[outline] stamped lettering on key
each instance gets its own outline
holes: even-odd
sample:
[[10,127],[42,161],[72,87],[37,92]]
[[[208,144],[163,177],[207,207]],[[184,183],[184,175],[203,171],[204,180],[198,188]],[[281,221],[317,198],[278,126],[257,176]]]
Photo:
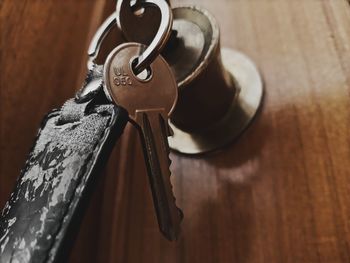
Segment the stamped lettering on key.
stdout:
[[119,86],[123,86],[132,85],[132,81],[130,77],[125,71],[123,67],[113,67],[114,74],[113,81],[114,85]]

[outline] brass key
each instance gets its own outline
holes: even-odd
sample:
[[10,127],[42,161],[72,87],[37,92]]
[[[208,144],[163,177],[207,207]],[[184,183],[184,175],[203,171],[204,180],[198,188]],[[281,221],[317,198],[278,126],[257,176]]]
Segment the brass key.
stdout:
[[133,62],[144,49],[143,45],[135,43],[126,43],[119,46],[112,51],[108,57],[104,66],[104,74],[105,90],[116,104],[124,108],[129,112],[129,116],[131,120],[140,131],[153,199],[159,226],[162,233],[170,240],[176,240],[179,233],[182,216],[182,212],[177,208],[172,190],[172,186],[170,180],[170,168],[169,149],[167,137],[170,135],[170,128],[168,124],[168,119],[173,110],[177,100],[177,85],[172,72],[165,60],[159,55],[151,65],[137,76],[134,73],[132,68]]

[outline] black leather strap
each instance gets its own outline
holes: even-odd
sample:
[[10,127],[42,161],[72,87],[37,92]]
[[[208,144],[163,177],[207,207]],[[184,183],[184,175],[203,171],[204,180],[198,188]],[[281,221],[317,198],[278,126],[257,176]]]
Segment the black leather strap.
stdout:
[[125,110],[110,104],[102,105],[95,100],[79,104],[70,99],[60,110],[52,111],[44,120],[26,164],[17,182],[14,190],[2,213],[0,221],[0,263],[15,262],[32,263],[51,262],[67,262],[66,250],[73,238],[71,234],[77,232],[82,212],[99,170],[103,167],[116,140],[122,133],[129,117]]

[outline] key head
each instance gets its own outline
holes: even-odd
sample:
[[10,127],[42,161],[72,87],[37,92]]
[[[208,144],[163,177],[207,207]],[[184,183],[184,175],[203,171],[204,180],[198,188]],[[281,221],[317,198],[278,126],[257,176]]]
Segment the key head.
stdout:
[[177,85],[171,69],[165,60],[159,55],[150,66],[147,72],[142,72],[138,77],[134,73],[132,67],[132,61],[141,54],[145,48],[144,45],[136,43],[125,43],[117,47],[111,52],[106,61],[104,67],[104,83],[105,90],[111,99],[118,105],[124,108],[128,111],[131,118],[135,119],[137,110],[162,109],[169,117],[173,111],[178,97]]
[[[134,42],[143,43],[141,44],[149,45],[156,34],[162,19],[164,19],[161,14],[159,4],[164,1],[163,4],[170,5],[169,0],[145,1],[141,1],[119,0],[116,5],[117,25],[127,41]],[[147,27],[143,26],[147,24]]]

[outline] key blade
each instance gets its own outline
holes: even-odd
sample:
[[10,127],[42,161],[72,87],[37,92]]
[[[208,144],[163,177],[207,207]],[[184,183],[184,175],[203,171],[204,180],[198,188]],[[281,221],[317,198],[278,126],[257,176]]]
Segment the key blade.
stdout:
[[139,125],[141,130],[141,135],[148,174],[155,209],[160,230],[166,238],[172,241],[177,239],[180,231],[180,226],[183,216],[182,211],[176,206],[176,202],[173,193],[170,178],[171,175],[170,168],[171,161],[169,157],[169,147],[167,138],[169,134],[168,125],[164,117],[164,111],[160,109],[153,110],[137,111],[136,114],[136,121]]

